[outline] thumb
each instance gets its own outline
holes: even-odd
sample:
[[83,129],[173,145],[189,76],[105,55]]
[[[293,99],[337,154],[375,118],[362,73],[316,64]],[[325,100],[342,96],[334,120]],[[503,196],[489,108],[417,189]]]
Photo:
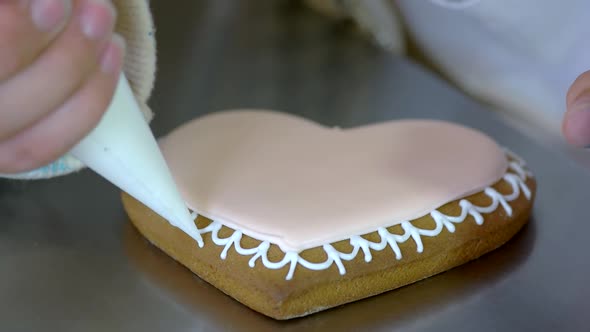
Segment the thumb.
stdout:
[[563,121],[562,130],[565,139],[571,144],[578,147],[585,147],[590,148],[590,71],[588,71],[578,77],[569,89],[566,102],[567,108]]

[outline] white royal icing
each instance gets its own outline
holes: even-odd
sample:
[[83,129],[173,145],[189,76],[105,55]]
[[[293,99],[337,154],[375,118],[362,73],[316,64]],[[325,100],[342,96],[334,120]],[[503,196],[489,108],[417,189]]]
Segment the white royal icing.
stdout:
[[[343,261],[349,261],[354,259],[361,250],[367,263],[372,260],[371,250],[380,251],[388,247],[393,251],[397,260],[402,259],[402,253],[398,245],[405,242],[411,238],[415,242],[417,252],[422,253],[424,249],[421,236],[434,237],[438,235],[446,228],[449,232],[454,233],[456,224],[460,224],[469,216],[473,217],[477,225],[483,225],[484,221],[483,213],[491,213],[501,206],[509,217],[513,212],[512,208],[508,203],[517,199],[522,193],[529,201],[532,193],[524,181],[529,177],[533,177],[531,173],[527,171],[525,161],[509,151],[505,151],[511,158],[508,170],[503,177],[504,181],[511,185],[512,193],[505,195],[500,193],[492,187],[487,187],[482,191],[493,200],[488,206],[478,206],[465,199],[460,200],[461,213],[457,216],[446,215],[436,209],[429,213],[436,225],[434,229],[422,229],[415,226],[409,221],[404,221],[400,224],[405,233],[401,234],[390,233],[385,226],[375,230],[381,238],[380,242],[372,242],[359,235],[353,235],[349,239],[352,251],[348,253],[339,251],[330,244],[324,244],[322,247],[327,256],[326,261],[319,263],[309,262],[294,251],[284,251],[284,256],[281,260],[276,262],[270,261],[267,254],[271,244],[269,241],[263,241],[253,238],[261,242],[258,246],[251,248],[245,248],[241,246],[242,231],[237,229],[227,238],[219,238],[219,232],[223,226],[221,222],[213,220],[208,226],[197,230],[201,235],[210,232],[214,244],[224,247],[220,256],[222,260],[226,259],[228,251],[233,247],[238,254],[251,257],[248,264],[253,268],[259,259],[267,269],[280,269],[289,264],[289,270],[286,276],[286,280],[292,280],[297,264],[311,270],[325,270],[335,264],[340,274],[344,275],[346,271]],[[192,216],[195,220],[198,216],[197,212],[192,212]]]

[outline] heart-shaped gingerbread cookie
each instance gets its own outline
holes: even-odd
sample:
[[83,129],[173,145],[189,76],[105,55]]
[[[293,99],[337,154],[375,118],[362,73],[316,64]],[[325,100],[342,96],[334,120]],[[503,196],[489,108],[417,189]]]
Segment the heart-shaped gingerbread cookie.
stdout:
[[288,114],[266,111],[242,110],[216,113],[191,121],[161,139],[162,150],[182,194],[194,214],[199,231],[204,237],[205,245],[200,249],[194,240],[126,194],[124,203],[133,223],[150,241],[207,281],[239,301],[264,314],[279,319],[301,316],[394,289],[462,264],[500,246],[518,231],[529,218],[536,183],[521,160],[503,150],[490,138],[475,130],[447,122],[426,120],[393,121],[350,129],[328,128]]

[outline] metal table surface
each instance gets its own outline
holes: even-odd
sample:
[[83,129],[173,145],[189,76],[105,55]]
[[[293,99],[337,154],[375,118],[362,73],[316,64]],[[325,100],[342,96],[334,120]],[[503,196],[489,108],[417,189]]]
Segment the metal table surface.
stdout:
[[152,106],[158,114],[152,125],[158,136],[200,114],[221,109],[247,107],[272,108],[297,113],[327,125],[349,126],[404,117],[447,119],[479,128],[524,157],[538,178],[539,191],[531,223],[505,246],[471,263],[395,291],[305,318],[278,323],[246,308],[205,283],[146,242],[128,223],[116,188],[89,171],[48,181],[28,182],[0,181],[0,331],[254,331],[343,330],[466,331],[589,330],[586,312],[590,304],[590,267],[587,242],[590,229],[587,209],[590,178],[588,172],[556,152],[543,147],[506,126],[498,118],[413,63],[378,51],[344,24],[333,25],[320,16],[284,2],[183,1],[174,6],[154,1],[160,64]]

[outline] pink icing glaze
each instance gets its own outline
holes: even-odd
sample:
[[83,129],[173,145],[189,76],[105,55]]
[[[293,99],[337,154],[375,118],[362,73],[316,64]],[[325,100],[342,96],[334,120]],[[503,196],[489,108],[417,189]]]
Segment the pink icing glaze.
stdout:
[[285,113],[243,110],[215,113],[192,121],[180,127],[161,140],[161,147],[181,192],[190,207],[199,213],[253,237],[279,245],[285,251],[298,251],[341,240],[420,217],[453,200],[482,190],[502,177],[508,166],[505,154],[493,140],[479,132],[451,123],[427,120],[408,120],[388,122],[344,130],[323,127],[317,124]]

